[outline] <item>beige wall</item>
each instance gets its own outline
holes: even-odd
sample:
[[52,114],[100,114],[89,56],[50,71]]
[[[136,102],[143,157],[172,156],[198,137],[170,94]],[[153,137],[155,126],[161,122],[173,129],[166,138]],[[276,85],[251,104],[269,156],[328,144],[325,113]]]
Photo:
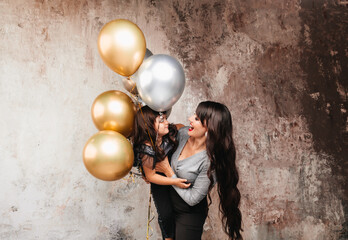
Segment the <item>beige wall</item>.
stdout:
[[[330,29],[344,31],[338,23],[347,18],[342,5],[292,1],[207,1],[115,1],[68,1],[27,1],[0,1],[0,186],[0,239],[145,239],[149,188],[142,180],[126,178],[115,182],[103,182],[92,177],[83,166],[82,150],[87,139],[97,131],[90,117],[90,108],[95,97],[105,91],[115,89],[124,91],[120,76],[108,69],[99,56],[97,48],[97,36],[102,26],[110,20],[124,18],[135,22],[144,32],[148,48],[155,54],[165,53],[176,58],[184,65],[187,82],[184,94],[172,110],[170,121],[184,123],[200,101],[209,99],[225,103],[233,114],[234,134],[238,152],[237,158],[240,175],[241,204],[245,239],[338,239],[343,236],[344,210],[346,202],[342,185],[347,181],[342,168],[345,151],[341,137],[346,134],[347,84],[343,81],[347,60],[342,47],[342,39],[329,37]],[[210,216],[205,225],[204,239],[227,239],[221,229],[215,192],[214,201],[210,209]],[[159,227],[154,219],[152,239],[160,239]],[[318,22],[325,24],[326,29],[314,25]],[[323,7],[328,18],[320,16]],[[327,135],[323,135],[322,128],[329,128]],[[317,44],[328,41],[327,48]]]

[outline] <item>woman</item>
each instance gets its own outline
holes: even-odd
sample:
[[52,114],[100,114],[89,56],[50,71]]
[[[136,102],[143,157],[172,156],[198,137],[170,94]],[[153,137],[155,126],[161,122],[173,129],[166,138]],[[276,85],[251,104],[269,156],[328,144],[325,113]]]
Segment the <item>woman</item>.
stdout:
[[146,178],[151,184],[151,191],[158,214],[158,220],[162,233],[163,238],[167,240],[173,240],[174,236],[174,218],[169,195],[170,185],[174,185],[179,188],[186,188],[190,186],[190,184],[186,184],[187,179],[173,178],[168,178],[160,173],[156,173],[155,167],[157,163],[166,159],[174,152],[177,146],[177,142],[175,138],[177,131],[176,127],[168,123],[165,114],[161,114],[153,110],[147,106],[144,106],[138,111],[135,117],[135,124],[132,136],[133,136],[133,147],[135,155],[135,166],[139,167]]
[[166,160],[156,166],[156,170],[163,172],[168,177],[175,179],[178,177],[187,179],[193,186],[187,189],[181,189],[175,186],[171,189],[170,194],[175,215],[175,222],[176,226],[175,237],[177,240],[196,239],[200,239],[203,231],[203,225],[207,216],[208,205],[206,197],[216,181],[218,193],[220,200],[219,208],[222,214],[222,221],[225,231],[231,239],[242,239],[241,233],[241,213],[239,209],[240,195],[237,185],[239,178],[235,162],[235,148],[232,136],[232,122],[230,113],[228,109],[224,104],[208,101],[199,104],[194,115],[189,118],[190,126],[181,128],[178,133],[179,144],[171,159],[171,167]]

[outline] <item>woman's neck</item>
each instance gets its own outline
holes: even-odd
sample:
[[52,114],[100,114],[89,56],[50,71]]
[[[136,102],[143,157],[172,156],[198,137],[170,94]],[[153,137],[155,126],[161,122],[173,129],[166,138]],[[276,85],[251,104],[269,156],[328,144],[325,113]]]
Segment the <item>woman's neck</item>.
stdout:
[[190,148],[196,152],[201,151],[206,149],[206,137],[204,136],[200,138],[197,138],[191,137],[188,139],[188,143],[190,146]]

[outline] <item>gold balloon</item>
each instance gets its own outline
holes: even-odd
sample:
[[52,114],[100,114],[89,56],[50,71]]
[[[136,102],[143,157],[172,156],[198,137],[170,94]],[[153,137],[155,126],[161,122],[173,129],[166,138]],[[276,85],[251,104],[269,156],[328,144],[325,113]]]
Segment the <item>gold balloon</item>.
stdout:
[[125,76],[129,76],[136,72],[143,60],[145,55],[146,49],[146,45],[145,38],[143,33],[137,25],[127,20],[121,19],[117,19],[119,20],[114,20],[106,24],[101,30],[99,34],[98,41],[98,49],[102,59],[107,66],[114,71],[119,74]]
[[115,90],[111,90],[101,94],[94,100],[91,111],[92,118],[95,125],[99,130],[111,130],[116,131],[122,134],[127,138],[131,133],[133,128],[136,109],[134,104],[131,98],[123,92]]
[[127,175],[131,169],[133,165],[134,157],[132,146],[126,138],[122,135],[116,132],[105,130],[107,131],[102,131],[92,136],[87,142],[83,150],[83,158],[84,164],[87,170],[95,177],[102,180],[107,181],[111,181],[120,179]]

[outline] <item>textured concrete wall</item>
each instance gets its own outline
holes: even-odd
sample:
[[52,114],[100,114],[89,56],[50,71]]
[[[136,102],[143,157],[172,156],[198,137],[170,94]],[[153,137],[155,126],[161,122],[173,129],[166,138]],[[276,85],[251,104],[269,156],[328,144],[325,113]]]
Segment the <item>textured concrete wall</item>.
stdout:
[[[347,162],[348,150],[347,95],[348,89],[347,6],[338,1],[321,1],[226,0],[178,1],[113,0],[95,1],[79,0],[46,1],[2,0],[0,4],[0,133],[0,239],[145,239],[149,188],[142,180],[126,178],[115,182],[104,182],[93,178],[85,169],[82,162],[82,148],[89,137],[97,131],[90,117],[90,107],[96,96],[107,90],[116,89],[124,91],[120,76],[108,69],[99,56],[96,43],[98,34],[102,26],[112,19],[125,18],[135,22],[145,34],[148,48],[155,54],[163,53],[178,58],[184,66],[187,82],[184,94],[173,109],[170,120],[184,123],[200,101],[210,99],[225,103],[232,112],[240,178],[244,235],[244,239],[347,239]],[[213,203],[210,209],[210,216],[205,225],[204,239],[227,239],[221,229],[216,195],[213,191]],[[153,239],[160,239],[159,228],[153,220]]]

